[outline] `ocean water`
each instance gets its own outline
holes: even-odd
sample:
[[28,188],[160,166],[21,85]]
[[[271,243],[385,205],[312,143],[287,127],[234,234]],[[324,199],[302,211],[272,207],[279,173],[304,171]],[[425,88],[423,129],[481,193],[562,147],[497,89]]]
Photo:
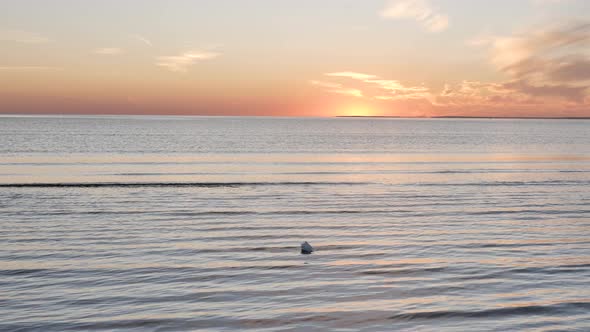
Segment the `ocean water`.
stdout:
[[[128,117],[28,117],[0,116],[0,331],[493,331],[590,331],[590,121],[560,120],[511,120],[304,118]],[[317,250],[311,255],[300,255],[299,243],[309,241]]]

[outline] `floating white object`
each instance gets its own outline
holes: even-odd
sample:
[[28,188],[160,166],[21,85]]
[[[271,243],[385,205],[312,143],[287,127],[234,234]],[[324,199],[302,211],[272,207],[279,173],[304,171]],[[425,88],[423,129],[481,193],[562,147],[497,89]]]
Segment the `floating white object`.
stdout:
[[301,244],[301,254],[311,254],[314,250],[314,248],[306,241]]

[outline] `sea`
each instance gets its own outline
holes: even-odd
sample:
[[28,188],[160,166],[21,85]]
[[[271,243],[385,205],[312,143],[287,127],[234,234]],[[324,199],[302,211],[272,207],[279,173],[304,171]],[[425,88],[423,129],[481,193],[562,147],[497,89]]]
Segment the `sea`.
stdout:
[[[0,331],[547,331],[590,331],[590,120],[209,117],[152,116],[0,116]],[[316,250],[310,255],[300,254],[300,244],[307,240]]]

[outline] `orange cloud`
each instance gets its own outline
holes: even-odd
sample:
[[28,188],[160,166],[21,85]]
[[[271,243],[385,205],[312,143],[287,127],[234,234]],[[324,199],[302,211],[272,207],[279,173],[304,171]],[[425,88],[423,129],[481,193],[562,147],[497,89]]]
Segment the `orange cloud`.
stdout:
[[213,52],[193,51],[189,51],[175,56],[163,56],[157,57],[157,61],[156,65],[159,66],[164,67],[174,72],[186,72],[190,66],[194,65],[197,61],[207,60],[216,58],[221,54]]
[[[348,71],[328,73],[324,76],[348,79],[359,82],[363,85],[363,90],[376,90],[374,96],[369,98],[381,100],[410,99],[427,99],[431,97],[429,89],[423,86],[405,86],[397,80],[392,80],[382,79],[375,75]],[[315,85],[326,88],[331,89],[337,88],[344,91],[354,91],[354,95],[358,97],[367,95],[359,88],[344,88],[342,83],[310,81]]]
[[332,84],[344,89],[343,79],[351,88],[358,89],[367,98],[388,104],[397,110],[408,109],[408,105],[421,108],[421,114],[451,114],[468,115],[487,114],[491,116],[547,116],[551,114],[570,115],[590,115],[590,23],[578,22],[556,25],[543,29],[538,29],[507,36],[481,38],[472,42],[473,45],[489,47],[490,53],[490,61],[507,79],[502,82],[482,82],[465,80],[456,84],[446,84],[439,93],[425,86],[407,86],[398,80],[382,79],[376,75],[347,71],[329,73],[324,75],[341,80],[337,82],[326,82],[319,87],[329,88]]
[[573,23],[559,24],[546,28],[532,30],[510,36],[491,37],[479,44],[490,47],[491,62],[497,66],[500,71],[510,77],[510,81],[504,83],[504,87],[515,92],[522,93],[533,98],[542,98],[561,99],[574,102],[583,103],[588,95],[588,88],[590,84],[590,22],[577,22]]
[[312,81],[309,82],[313,85],[321,87],[326,88],[328,92],[346,95],[356,97],[361,97],[363,96],[362,91],[352,88],[345,88],[342,84],[326,82],[312,80]]

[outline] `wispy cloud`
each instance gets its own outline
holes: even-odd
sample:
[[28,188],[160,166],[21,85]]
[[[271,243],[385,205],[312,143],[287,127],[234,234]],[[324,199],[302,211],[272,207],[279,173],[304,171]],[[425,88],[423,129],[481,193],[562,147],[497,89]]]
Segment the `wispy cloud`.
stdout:
[[567,22],[539,28],[533,28],[509,35],[499,36],[490,35],[474,40],[469,44],[487,47],[490,53],[490,62],[508,78],[504,82],[494,83],[467,81],[455,85],[447,84],[444,89],[436,98],[436,106],[467,107],[483,106],[487,108],[502,107],[506,109],[528,108],[533,110],[554,107],[559,110],[579,110],[590,106],[590,22]]
[[587,94],[590,83],[590,22],[569,22],[539,29],[535,29],[507,36],[493,36],[483,40],[480,44],[488,47],[490,51],[490,61],[502,72],[510,77],[511,81],[506,83],[506,87],[522,92],[534,97],[551,97],[564,98],[574,101],[582,101]]
[[339,72],[335,73],[324,74],[327,76],[340,77],[347,77],[359,81],[377,88],[381,92],[385,92],[389,94],[388,96],[381,95],[378,99],[392,99],[403,98],[407,99],[424,98],[429,98],[429,88],[422,86],[404,86],[399,80],[382,79],[375,75],[352,72]]
[[153,47],[153,43],[147,38],[141,35],[137,34],[131,34],[130,37],[150,47]]
[[341,84],[337,83],[327,82],[313,80],[309,82],[313,85],[325,88],[328,92],[333,93],[341,94],[356,97],[362,97],[363,95],[362,91],[358,89],[352,88],[346,88]]
[[367,80],[372,79],[377,77],[374,75],[365,74],[361,73],[354,72],[350,72],[344,71],[346,72],[337,72],[324,74],[327,76],[338,77],[344,77],[353,79],[358,80]]
[[428,98],[429,94],[429,88],[422,86],[405,86],[396,80],[373,79],[375,80],[366,80],[363,82],[377,85],[381,89],[389,92],[397,96],[404,98]]
[[340,91],[338,93],[353,95],[360,97],[367,95],[362,90],[375,90],[376,95],[371,98],[382,100],[407,99],[417,99],[430,98],[430,93],[428,88],[423,86],[405,86],[397,80],[382,79],[375,75],[348,71],[343,71],[323,74],[328,77],[349,79],[354,81],[359,82],[363,85],[363,89],[346,87],[341,83],[314,81],[310,82],[315,85],[326,88],[330,92]]
[[208,60],[216,58],[220,56],[220,54],[215,52],[199,51],[189,51],[183,53],[179,55],[171,56],[163,56],[157,57],[156,65],[159,66],[164,67],[174,72],[186,72],[189,67],[193,65],[199,61]]
[[46,37],[34,32],[25,31],[21,30],[0,30],[0,41],[16,42],[18,43],[35,44],[48,43],[52,41],[52,40]]
[[106,48],[99,48],[94,50],[94,53],[102,55],[118,55],[124,53],[124,51],[123,50],[119,48],[108,47]]
[[488,105],[496,103],[505,103],[509,101],[512,105],[517,102],[523,102],[530,99],[523,95],[515,93],[501,84],[497,83],[490,83],[465,80],[457,84],[445,84],[444,89],[436,96],[434,104],[440,106],[455,106],[462,107],[487,104]]
[[396,19],[413,19],[420,23],[427,29],[432,32],[439,32],[445,30],[449,25],[449,18],[446,14],[440,13],[426,0],[390,0],[387,4],[385,9],[380,12],[382,17]]

